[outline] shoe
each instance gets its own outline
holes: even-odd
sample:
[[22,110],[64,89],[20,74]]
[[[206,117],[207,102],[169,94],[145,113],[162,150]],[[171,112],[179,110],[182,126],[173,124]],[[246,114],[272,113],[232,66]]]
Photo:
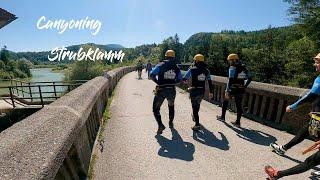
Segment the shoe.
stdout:
[[280,146],[275,143],[272,143],[269,145],[272,150],[279,155],[282,156],[285,154],[285,151],[282,146]]
[[272,167],[268,165],[266,166],[265,167],[265,171],[268,175],[269,177],[266,179],[271,180],[277,180],[276,175],[277,177],[278,171],[279,170],[277,170]]
[[174,128],[174,125],[172,121],[169,121],[169,128]]
[[157,134],[162,134],[162,133],[165,128],[165,126],[163,125],[161,126],[159,126],[158,129]]
[[315,172],[311,172],[311,175],[315,177],[320,177],[320,171],[313,171]]
[[225,118],[221,116],[216,116],[217,120],[224,122],[225,122]]
[[200,125],[196,125],[191,128],[193,131],[198,131],[202,128],[201,127]]
[[233,122],[231,122],[231,124],[237,127],[241,127],[239,122],[235,121]]

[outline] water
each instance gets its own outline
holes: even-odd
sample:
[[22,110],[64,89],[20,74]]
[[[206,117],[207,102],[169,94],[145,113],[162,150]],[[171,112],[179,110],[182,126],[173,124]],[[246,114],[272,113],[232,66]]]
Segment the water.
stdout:
[[30,69],[32,76],[31,80],[29,81],[33,82],[50,81],[63,81],[64,75],[62,72],[54,72],[53,73],[52,68],[39,68],[37,69]]
[[[64,73],[62,72],[54,72],[53,73],[52,68],[39,68],[35,69],[30,69],[32,76],[31,78],[21,79],[22,81],[31,82],[41,82],[50,81],[48,82],[55,81],[63,81],[64,77]],[[41,90],[43,92],[54,92],[53,87],[42,87]],[[1,89],[0,87],[0,95],[3,94],[9,94],[9,93],[8,89]],[[8,82],[0,81],[0,86],[10,86],[10,82]],[[57,86],[56,91],[63,91],[66,89],[63,87],[58,87]],[[39,88],[35,87],[31,89],[33,93],[34,92],[39,92]],[[51,96],[54,94],[52,93],[45,93],[44,96]],[[24,88],[24,91],[29,91],[29,89],[28,88]],[[34,97],[40,96],[36,94]],[[29,95],[24,95],[27,96]]]
[[[39,110],[41,108],[30,108],[22,109],[16,108],[18,109],[12,109],[12,111],[8,112],[6,112],[6,116],[0,117],[0,132],[5,129],[9,127],[13,124],[20,121],[30,115]],[[20,79],[23,81],[28,82],[46,82],[59,81],[63,81],[64,77],[64,73],[62,72],[53,72],[51,68],[41,68],[37,69],[30,69],[33,77],[25,79]],[[52,101],[56,99],[51,97],[56,95],[53,93],[43,93],[42,96],[45,97],[49,97],[51,98],[45,98],[42,100],[47,101]],[[33,99],[34,97],[39,97],[39,88],[37,87],[32,87],[34,88],[31,88],[32,95]],[[31,96],[29,94],[30,90],[29,88],[23,88],[23,90],[27,93],[22,94],[20,91],[18,96],[23,97],[27,98]],[[54,91],[53,87],[41,87],[41,91],[44,92],[52,92]],[[3,86],[11,86],[10,81],[1,81],[0,79],[0,87]],[[9,90],[0,88],[0,95],[9,94]],[[56,87],[56,91],[64,91],[67,89],[64,87]],[[33,102],[40,102],[40,98],[38,98],[31,101]],[[17,92],[14,88],[13,93],[17,96]],[[31,100],[30,99],[25,99],[30,102]],[[22,85],[26,85],[28,84],[24,84]],[[30,85],[34,85],[36,84],[32,84]],[[1,110],[0,108],[0,112],[1,114]],[[20,83],[17,84],[20,85]],[[40,84],[43,85],[42,83]],[[1,96],[0,99],[1,101]]]

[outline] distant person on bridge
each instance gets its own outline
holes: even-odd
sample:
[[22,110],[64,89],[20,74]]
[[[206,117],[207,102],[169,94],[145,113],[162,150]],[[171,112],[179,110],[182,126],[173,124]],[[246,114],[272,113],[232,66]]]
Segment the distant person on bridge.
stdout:
[[204,62],[204,57],[202,54],[198,54],[193,57],[194,62],[194,66],[190,67],[187,72],[183,78],[183,80],[185,84],[188,79],[192,78],[191,85],[188,89],[190,93],[190,97],[193,111],[193,119],[195,122],[195,126],[192,127],[192,130],[197,131],[201,129],[201,127],[199,121],[199,115],[200,105],[205,93],[205,81],[208,81],[209,87],[209,96],[210,100],[213,96],[212,94],[213,90],[213,87],[211,79],[210,71],[206,68],[206,64]]
[[233,125],[240,127],[240,120],[243,112],[242,103],[243,96],[245,92],[245,88],[249,85],[252,79],[250,72],[247,69],[245,65],[239,59],[238,55],[236,54],[230,54],[227,58],[228,61],[230,66],[229,69],[229,78],[225,92],[222,108],[222,114],[221,116],[217,116],[217,119],[221,121],[225,121],[225,116],[229,101],[233,96],[235,99],[236,106],[237,110],[237,117],[236,121],[232,122]]
[[[284,155],[286,151],[301,142],[310,135],[316,137],[319,141],[320,137],[320,117],[315,116],[311,116],[310,120],[301,128],[297,134],[291,141],[286,144],[282,146],[278,145],[275,143],[271,143],[270,146],[276,153],[280,155]],[[270,177],[274,177],[275,179],[287,176],[304,172],[314,167],[315,166],[320,164],[320,153],[319,151],[309,157],[302,163],[292,168],[283,171],[279,171],[275,169],[270,166],[266,166],[265,170]],[[311,114],[314,114],[314,112],[320,112],[320,74],[315,80],[313,85],[310,91],[303,97],[291,105],[286,107],[286,112],[291,112],[297,109],[298,107],[306,102],[312,102]],[[314,64],[317,72],[320,72],[320,52],[314,59],[315,63]]]
[[158,129],[157,134],[161,134],[165,127],[162,122],[160,112],[160,108],[165,98],[168,102],[169,114],[169,127],[173,129],[174,111],[174,104],[176,93],[175,85],[181,82],[182,78],[181,72],[175,62],[175,52],[172,50],[167,50],[165,54],[166,59],[155,66],[155,67],[151,72],[151,77],[153,81],[157,84],[155,91],[155,95],[153,103],[153,112],[156,120],[158,124]]
[[146,70],[148,74],[148,79],[150,79],[150,73],[152,69],[152,64],[150,60],[148,60],[148,63],[146,65]]
[[138,78],[141,79],[142,79],[141,74],[142,76],[143,64],[141,60],[138,60],[136,67],[136,71],[138,71]]

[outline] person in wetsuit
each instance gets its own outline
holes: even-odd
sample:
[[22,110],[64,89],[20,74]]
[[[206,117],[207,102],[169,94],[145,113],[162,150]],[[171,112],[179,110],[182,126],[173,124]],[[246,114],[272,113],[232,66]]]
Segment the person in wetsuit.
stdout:
[[245,88],[249,85],[252,79],[250,72],[247,70],[246,65],[241,62],[237,54],[230,54],[227,59],[229,63],[230,67],[229,68],[229,77],[222,106],[222,112],[221,116],[217,116],[217,120],[224,121],[225,121],[225,116],[229,101],[233,96],[235,99],[236,106],[237,110],[237,117],[236,121],[232,122],[233,125],[240,127],[240,121],[243,111],[242,104],[242,100],[245,92]]
[[200,105],[205,93],[205,82],[208,81],[209,87],[209,99],[213,98],[212,97],[213,87],[211,79],[210,71],[206,68],[206,64],[204,62],[204,57],[202,54],[198,54],[193,57],[194,62],[194,66],[190,67],[187,72],[183,78],[184,83],[185,82],[190,78],[192,79],[191,83],[191,87],[187,88],[189,89],[191,102],[193,113],[193,119],[195,123],[195,124],[192,128],[192,130],[197,131],[201,129],[200,123],[199,120],[199,115]]
[[141,60],[140,59],[137,63],[136,67],[136,71],[138,71],[138,79],[142,79],[141,75],[142,77],[143,64]]
[[175,52],[172,50],[167,50],[165,54],[166,60],[164,60],[155,66],[155,68],[151,71],[150,75],[152,80],[157,84],[155,91],[155,96],[153,102],[153,110],[154,116],[158,124],[158,129],[157,134],[161,134],[165,127],[162,122],[160,112],[160,108],[165,98],[168,102],[169,114],[169,127],[172,128],[174,127],[173,123],[174,117],[174,104],[176,93],[175,85],[181,82],[182,78],[181,72],[175,62]]
[[[320,132],[319,126],[320,124],[320,116],[315,115],[315,118],[311,118],[309,122],[304,125],[293,139],[286,144],[282,146],[278,145],[274,143],[270,144],[270,146],[276,153],[280,155],[284,155],[286,151],[301,142],[310,135],[317,137],[319,140]],[[291,168],[285,170],[279,171],[270,166],[269,165],[265,167],[265,172],[269,175],[269,179],[278,179],[290,175],[302,173],[320,164],[320,152],[318,151],[311,156],[307,158],[304,162],[297,165]],[[303,97],[297,101],[293,104],[286,107],[286,112],[291,112],[295,110],[302,104],[306,102],[313,102],[312,105],[311,114],[319,114],[320,110],[320,74],[315,80],[312,87],[308,93]],[[320,72],[320,52],[314,59],[315,63],[314,64],[317,72]]]

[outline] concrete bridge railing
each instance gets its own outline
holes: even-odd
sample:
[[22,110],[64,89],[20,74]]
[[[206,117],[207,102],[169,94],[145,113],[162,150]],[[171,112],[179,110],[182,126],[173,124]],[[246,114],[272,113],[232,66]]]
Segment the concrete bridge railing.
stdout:
[[86,179],[88,171],[92,149],[107,102],[109,96],[119,80],[125,74],[134,70],[132,67],[123,67],[105,73],[104,76],[97,77],[82,85],[29,117],[7,129],[0,134],[0,179]]
[[[298,88],[255,82],[253,81],[246,90],[245,98],[244,96],[243,101],[243,106],[245,111],[244,115],[250,118],[263,122],[270,122],[276,125],[280,125],[290,131],[294,131],[303,125],[306,113],[309,111],[310,105],[303,106],[303,107],[298,109],[298,111],[291,113],[285,113],[286,106],[291,104],[297,100],[303,94],[308,90],[306,89]],[[228,79],[226,77],[214,76],[213,75],[214,95],[213,99],[217,104],[222,102]],[[232,102],[230,107],[232,110],[236,110],[234,102],[233,104]],[[206,91],[206,98],[208,101],[208,85]]]

